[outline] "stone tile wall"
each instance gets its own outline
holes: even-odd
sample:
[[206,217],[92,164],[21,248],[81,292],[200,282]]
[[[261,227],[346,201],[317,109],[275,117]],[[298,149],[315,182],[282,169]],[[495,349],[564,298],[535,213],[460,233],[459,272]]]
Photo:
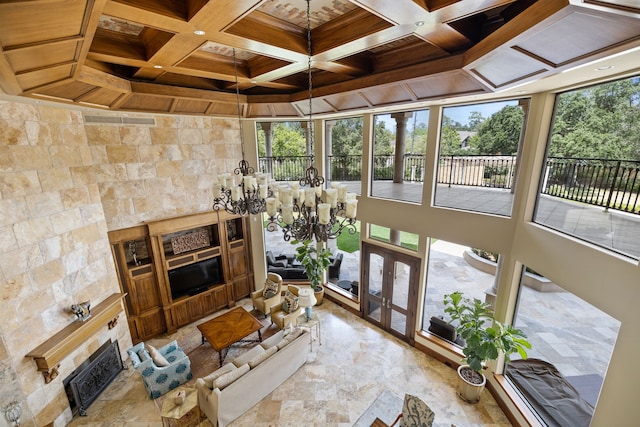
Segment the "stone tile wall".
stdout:
[[[59,378],[46,385],[33,360],[24,356],[74,319],[67,309],[72,303],[91,300],[93,306],[119,289],[106,231],[137,225],[142,221],[212,209],[212,184],[217,170],[230,170],[237,165],[240,155],[238,124],[233,120],[172,116],[140,116],[155,119],[155,125],[86,124],[82,112],[63,108],[0,101],[0,380],[0,408],[15,398],[23,402],[23,425],[45,425],[54,421],[56,426],[64,426],[71,417],[61,381],[104,342],[110,338],[119,340],[122,352],[132,343],[124,316],[115,329],[102,331],[61,362]],[[0,413],[0,427],[5,425],[4,415]]]

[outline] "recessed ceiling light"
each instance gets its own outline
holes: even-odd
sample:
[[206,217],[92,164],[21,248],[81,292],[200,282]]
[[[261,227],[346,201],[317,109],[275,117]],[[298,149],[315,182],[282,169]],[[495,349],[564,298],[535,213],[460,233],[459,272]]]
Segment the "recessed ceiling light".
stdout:
[[613,68],[615,67],[608,65],[610,66],[602,66],[595,69],[595,71],[601,71],[608,70]]
[[201,36],[206,34],[206,32],[202,30],[194,30],[193,34]]
[[426,23],[423,21],[418,21],[413,24],[417,27],[420,27],[424,25]]
[[153,67],[157,69],[161,69],[164,67],[161,65],[154,65]]

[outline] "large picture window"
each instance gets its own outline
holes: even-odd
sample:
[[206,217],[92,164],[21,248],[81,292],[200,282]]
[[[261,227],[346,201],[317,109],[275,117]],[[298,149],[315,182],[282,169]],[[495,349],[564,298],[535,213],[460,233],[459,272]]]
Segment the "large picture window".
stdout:
[[440,138],[436,188],[434,202],[435,206],[446,207],[505,216],[510,216],[512,207],[522,136],[529,100],[524,99],[444,108]]
[[421,110],[377,115],[374,118],[374,130],[371,195],[377,197],[408,202],[421,203],[422,199],[425,165],[425,155],[428,131],[429,110]]
[[563,93],[557,95],[552,131],[548,143],[547,154],[541,174],[541,183],[534,218],[535,222],[636,259],[640,258],[640,241],[630,231],[638,228],[640,208],[640,138],[640,76]]

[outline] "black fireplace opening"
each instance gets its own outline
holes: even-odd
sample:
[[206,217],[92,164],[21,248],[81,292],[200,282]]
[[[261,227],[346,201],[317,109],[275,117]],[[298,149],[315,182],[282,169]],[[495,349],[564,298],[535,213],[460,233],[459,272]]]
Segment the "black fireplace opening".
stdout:
[[69,400],[71,410],[73,415],[80,414],[82,417],[87,415],[86,410],[99,396],[124,368],[117,341],[110,340],[105,343],[66,378],[62,382]]

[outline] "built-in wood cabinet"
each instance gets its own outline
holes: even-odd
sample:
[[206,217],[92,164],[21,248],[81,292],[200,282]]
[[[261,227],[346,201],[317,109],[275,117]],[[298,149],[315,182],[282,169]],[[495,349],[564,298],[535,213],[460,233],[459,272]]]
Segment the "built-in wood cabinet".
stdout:
[[109,236],[122,291],[127,294],[126,305],[129,325],[134,343],[165,332],[173,332],[178,328],[221,309],[235,305],[235,301],[249,296],[253,279],[247,219],[222,212],[207,212],[197,214],[151,221],[139,226],[110,232]]

